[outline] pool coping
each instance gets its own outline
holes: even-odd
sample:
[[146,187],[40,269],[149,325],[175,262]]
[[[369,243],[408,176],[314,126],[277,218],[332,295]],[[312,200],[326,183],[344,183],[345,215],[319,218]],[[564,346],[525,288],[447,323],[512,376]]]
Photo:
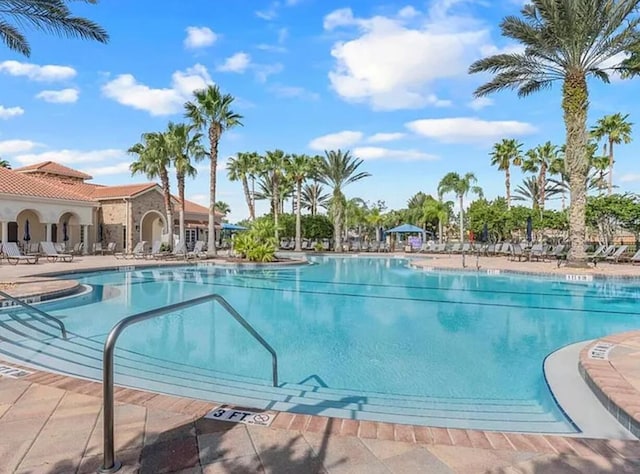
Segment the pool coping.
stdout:
[[[612,440],[570,437],[551,434],[540,434],[445,428],[327,417],[257,409],[149,392],[137,389],[116,386],[114,392],[116,403],[123,403],[179,413],[201,418],[215,408],[224,408],[269,413],[275,416],[269,428],[296,432],[327,433],[334,435],[402,442],[425,445],[442,445],[471,448],[534,452],[542,454],[553,454],[587,456],[611,456],[633,459],[640,457],[640,440]],[[32,383],[59,388],[71,392],[97,397],[102,397],[102,383],[49,372],[0,359],[0,362],[32,373],[18,379]],[[117,424],[114,435],[118,436]]]
[[[640,437],[640,392],[629,383],[625,377],[610,361],[607,355],[595,348],[603,343],[611,345],[608,350],[612,350],[616,347],[624,345],[625,341],[631,338],[640,336],[640,331],[635,330],[602,337],[585,346],[580,353],[579,368],[581,375],[600,401],[615,418],[626,428],[637,437]],[[594,350],[599,354],[594,357]]]

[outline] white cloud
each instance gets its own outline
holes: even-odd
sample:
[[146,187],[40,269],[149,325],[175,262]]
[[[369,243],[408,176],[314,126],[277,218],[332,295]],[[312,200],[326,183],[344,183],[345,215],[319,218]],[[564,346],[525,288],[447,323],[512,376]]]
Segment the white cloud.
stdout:
[[444,143],[465,143],[484,142],[504,137],[513,137],[533,134],[537,131],[535,127],[529,123],[516,121],[490,121],[472,117],[458,117],[456,118],[426,119],[412,121],[405,124],[408,129],[419,135],[437,140]]
[[[454,0],[436,0],[427,14],[420,14],[416,9],[402,9],[402,18],[378,16],[367,18],[356,18],[349,7],[333,11],[324,17],[324,29],[331,30],[344,27],[352,39],[337,42],[332,46],[331,54],[335,59],[335,64],[329,75],[331,85],[338,95],[346,101],[368,103],[373,109],[392,110],[451,105],[449,101],[440,99],[435,93],[436,86],[439,82],[466,76],[469,64],[482,55],[482,49],[490,46],[489,30],[471,18],[452,16],[448,10],[460,1]],[[418,17],[420,27],[410,27],[405,24],[408,17]],[[442,51],[446,51],[446,60],[443,60]]]
[[420,160],[425,161],[431,161],[439,159],[436,155],[426,153],[416,150],[399,150],[380,147],[357,147],[352,150],[354,156],[366,160],[389,159],[393,159],[401,161],[416,161]]
[[311,149],[320,151],[334,149],[347,148],[361,141],[364,136],[362,132],[346,130],[344,131],[329,134],[318,137],[310,141],[308,145]]
[[317,93],[309,91],[302,87],[278,85],[273,85],[270,89],[277,97],[286,98],[297,98],[307,100],[313,100],[311,101],[319,100],[320,96]]
[[280,73],[284,68],[281,63],[273,63],[275,64],[270,64],[254,65],[255,76],[258,81],[263,83],[267,81],[268,77],[274,74]]
[[413,6],[409,5],[409,6],[404,7],[400,10],[399,10],[397,15],[399,18],[408,19],[413,18],[420,15],[420,12],[416,10]]
[[90,175],[94,177],[101,176],[113,175],[124,174],[130,174],[130,161],[126,162],[122,162],[112,165],[108,165],[100,167],[96,167],[86,168],[82,169],[81,171]]
[[215,43],[218,38],[217,34],[207,27],[202,27],[190,26],[186,28],[187,37],[184,40],[184,46],[189,49],[195,49],[209,46]]
[[72,88],[68,88],[60,90],[44,90],[37,94],[35,97],[51,103],[74,103],[78,100],[79,94],[79,90]]
[[478,97],[467,103],[468,106],[474,110],[479,110],[489,106],[493,105],[494,101],[491,99],[487,97]]
[[105,96],[125,105],[141,110],[145,110],[154,116],[175,114],[182,110],[184,102],[190,99],[194,90],[202,89],[213,83],[206,68],[199,63],[183,71],[177,71],[172,74],[171,87],[165,88],[152,88],[144,84],[138,83],[133,75],[129,74],[120,75],[103,85],[102,91]]
[[625,183],[627,183],[640,182],[640,174],[636,173],[628,173],[620,176],[619,181]]
[[15,139],[10,140],[0,141],[0,156],[5,155],[12,155],[18,153],[24,153],[30,151],[38,146],[38,143],[29,140]]
[[95,163],[107,160],[113,160],[119,158],[123,158],[127,156],[123,150],[115,149],[92,150],[88,151],[65,149],[60,150],[52,150],[39,153],[21,154],[14,157],[14,160],[24,165],[28,165],[45,161],[54,161],[63,164]]
[[366,142],[373,143],[380,143],[393,141],[398,140],[404,138],[407,134],[400,132],[395,132],[393,133],[377,133],[368,137]]
[[24,109],[18,106],[10,107],[5,107],[0,104],[0,119],[7,120],[7,119],[22,115],[24,114]]
[[273,45],[265,43],[261,43],[256,46],[256,48],[261,50],[264,51],[276,53],[283,53],[287,52],[287,48],[284,47],[279,45]]
[[277,18],[280,8],[285,7],[292,7],[300,4],[302,0],[277,0],[271,2],[269,6],[266,9],[257,11],[254,12],[256,16],[267,21]]
[[70,79],[76,76],[76,70],[70,66],[48,65],[40,65],[29,63],[24,63],[12,60],[8,60],[0,63],[0,71],[13,76],[24,76],[31,80],[44,82],[55,81],[60,81]]
[[249,54],[242,52],[238,52],[227,58],[224,63],[217,68],[218,71],[223,72],[244,73],[249,67],[251,63],[251,58]]

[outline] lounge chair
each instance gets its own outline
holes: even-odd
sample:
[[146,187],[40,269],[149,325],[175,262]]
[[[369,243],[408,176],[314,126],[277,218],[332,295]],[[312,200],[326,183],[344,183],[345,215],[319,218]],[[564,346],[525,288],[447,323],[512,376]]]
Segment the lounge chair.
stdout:
[[614,253],[605,257],[604,260],[613,263],[619,263],[623,257],[623,254],[627,251],[628,247],[628,245],[622,245],[616,249]]
[[100,242],[95,242],[93,245],[93,253],[94,255],[101,254],[102,256],[103,252],[102,243]]
[[596,266],[598,262],[603,260],[610,255],[614,253],[616,249],[616,245],[610,245],[605,248],[605,245],[600,245],[593,254],[587,255],[587,261],[592,261]]
[[461,247],[462,247],[460,243],[454,243],[449,250],[450,255],[451,254],[458,253],[461,251]]
[[170,259],[175,259],[180,258],[187,259],[187,252],[185,243],[183,241],[179,241],[174,247],[173,251],[169,253],[165,253],[161,258]]
[[123,258],[125,259],[144,258],[146,254],[144,250],[146,243],[146,241],[140,241],[135,245],[133,250],[129,253],[122,252],[118,253],[118,252],[114,253],[115,258],[119,259]]
[[109,242],[106,249],[103,249],[103,254],[115,254],[116,250],[116,242]]
[[186,257],[187,259],[196,258],[206,258],[207,255],[205,251],[204,253],[204,248],[205,242],[203,241],[196,241],[196,242],[192,251],[186,253]]
[[39,258],[38,255],[23,255],[15,242],[10,242],[2,244],[3,253],[5,257],[10,264],[16,265],[20,262],[24,262],[28,264],[36,264]]
[[48,241],[44,241],[40,243],[42,251],[44,255],[49,262],[56,262],[60,260],[64,262],[71,262],[75,255],[68,253],[61,253],[57,251],[53,243]]
[[636,264],[640,264],[640,249],[638,249],[634,255],[627,258],[625,260],[635,265]]
[[83,251],[84,247],[84,243],[80,242],[79,242],[74,245],[72,250],[70,252],[71,254],[76,255],[81,255]]
[[521,245],[519,244],[513,244],[511,247],[511,260],[515,262],[516,256],[519,262],[523,260],[522,259],[526,257],[526,255]]
[[529,254],[529,260],[533,260],[534,259],[538,261],[543,260],[541,261],[545,261],[547,256],[548,256],[547,250],[543,244],[536,244],[531,247]]

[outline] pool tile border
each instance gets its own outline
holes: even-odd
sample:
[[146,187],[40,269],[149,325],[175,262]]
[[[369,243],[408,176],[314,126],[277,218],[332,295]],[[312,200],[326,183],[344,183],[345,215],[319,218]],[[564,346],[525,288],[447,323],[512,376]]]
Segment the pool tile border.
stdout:
[[617,420],[636,437],[640,437],[640,394],[611,363],[608,357],[600,358],[591,358],[591,351],[600,343],[608,343],[617,346],[622,344],[630,338],[640,336],[640,331],[631,331],[603,337],[588,345],[581,351],[579,361],[579,370],[582,377],[600,401]]
[[[339,436],[395,441],[423,445],[438,445],[547,454],[565,454],[581,456],[605,456],[626,459],[640,459],[640,441],[611,440],[565,437],[558,435],[536,434],[445,428],[327,417],[257,409],[160,394],[117,386],[114,391],[116,403],[130,404],[187,415],[201,423],[225,423],[201,418],[214,408],[220,407],[258,412],[268,412],[275,415],[271,426],[262,429],[286,430],[301,433],[327,433]],[[102,396],[102,383],[43,371],[0,359],[0,363],[5,363],[34,372],[20,380],[36,384],[50,386],[98,398]]]

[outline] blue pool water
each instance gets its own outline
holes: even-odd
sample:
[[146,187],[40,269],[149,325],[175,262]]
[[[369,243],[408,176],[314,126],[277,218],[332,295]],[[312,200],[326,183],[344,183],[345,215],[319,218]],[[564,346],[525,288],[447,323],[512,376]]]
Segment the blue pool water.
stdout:
[[[569,432],[575,430],[554,402],[545,382],[542,367],[546,355],[570,343],[640,327],[640,282],[630,281],[573,282],[557,278],[446,272],[425,272],[408,268],[406,260],[390,258],[344,258],[318,257],[312,265],[276,270],[242,270],[211,267],[183,267],[73,275],[75,279],[94,288],[92,296],[76,306],[73,299],[48,309],[63,319],[77,346],[67,347],[49,330],[49,337],[34,335],[32,329],[12,330],[23,345],[16,349],[0,341],[0,354],[63,371],[99,379],[101,345],[111,327],[125,316],[216,292],[223,295],[278,352],[281,389],[269,389],[271,360],[269,354],[220,308],[208,303],[128,328],[118,342],[117,383],[183,395],[218,400],[222,396],[256,405],[313,413],[462,427],[527,431]],[[273,403],[260,402],[273,394]],[[218,378],[224,387],[210,385]],[[65,357],[62,349],[76,354]]]

